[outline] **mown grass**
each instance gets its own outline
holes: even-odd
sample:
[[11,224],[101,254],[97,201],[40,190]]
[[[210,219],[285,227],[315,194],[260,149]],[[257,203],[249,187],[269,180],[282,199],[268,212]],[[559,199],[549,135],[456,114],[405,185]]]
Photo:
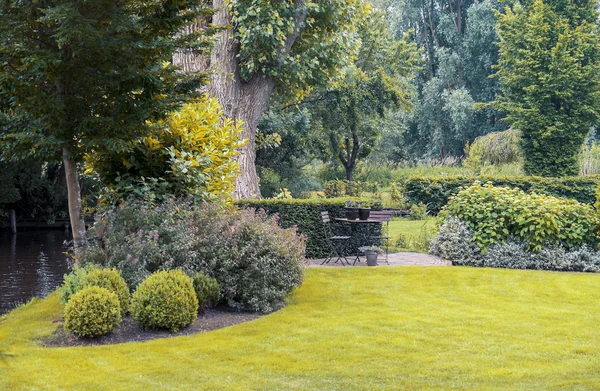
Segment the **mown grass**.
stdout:
[[388,236],[390,236],[390,252],[396,251],[409,250],[421,252],[428,252],[430,240],[434,237],[437,232],[437,218],[429,217],[423,220],[412,220],[405,218],[395,218],[390,221]]
[[254,321],[211,332],[190,336],[101,347],[43,348],[36,339],[50,334],[57,326],[61,306],[56,295],[30,303],[14,311],[0,321],[0,350],[9,355],[0,364],[0,390],[38,389],[141,390],[177,389],[182,390],[220,389],[241,390],[342,390],[451,389],[503,390],[510,389],[555,390],[600,388],[600,335],[597,331],[600,324],[599,275],[450,267],[428,268],[381,268],[338,268],[309,270],[304,285],[293,294],[286,308]]

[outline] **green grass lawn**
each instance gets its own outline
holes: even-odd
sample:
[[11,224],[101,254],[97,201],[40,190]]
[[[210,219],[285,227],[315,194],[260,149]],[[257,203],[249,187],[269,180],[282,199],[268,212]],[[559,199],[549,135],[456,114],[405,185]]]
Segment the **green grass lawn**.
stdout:
[[429,248],[429,240],[432,239],[437,231],[437,220],[431,216],[424,220],[410,220],[406,218],[394,218],[389,224],[390,248],[390,252],[405,250],[412,250],[422,252],[427,252]]
[[600,389],[600,275],[451,267],[428,268],[414,267],[349,268],[309,269],[304,285],[293,294],[286,308],[254,321],[207,333],[152,341],[99,347],[42,348],[35,339],[51,334],[62,311],[57,296],[32,302],[14,311],[0,321],[0,351],[9,356],[0,361],[0,390],[41,389],[140,390],[177,389],[343,390],[452,389],[502,390],[525,389],[539,390]]

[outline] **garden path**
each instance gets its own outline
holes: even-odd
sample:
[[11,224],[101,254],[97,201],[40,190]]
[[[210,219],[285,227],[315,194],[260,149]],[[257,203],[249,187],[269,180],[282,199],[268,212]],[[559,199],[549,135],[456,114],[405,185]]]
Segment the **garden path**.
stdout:
[[[388,257],[389,266],[450,266],[451,262],[432,255],[415,252],[406,252],[390,253]],[[342,266],[340,262],[336,263],[332,261],[325,265],[321,265],[324,259],[311,259],[309,262],[309,267],[338,267]],[[380,256],[378,260],[379,266],[388,266],[385,261],[385,256]],[[360,257],[361,261],[354,266],[366,266],[366,262],[365,257]],[[347,256],[347,259],[352,263],[355,257],[353,256]]]

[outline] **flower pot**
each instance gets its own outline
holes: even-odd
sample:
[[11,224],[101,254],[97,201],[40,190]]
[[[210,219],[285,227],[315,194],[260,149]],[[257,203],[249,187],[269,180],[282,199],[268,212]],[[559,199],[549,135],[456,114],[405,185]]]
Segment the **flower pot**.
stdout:
[[346,218],[350,220],[354,220],[358,219],[359,215],[359,210],[356,208],[345,208],[346,210]]
[[377,266],[378,251],[366,251],[367,266]]
[[370,215],[370,208],[360,208],[358,212],[359,214],[359,219],[362,220],[368,220]]

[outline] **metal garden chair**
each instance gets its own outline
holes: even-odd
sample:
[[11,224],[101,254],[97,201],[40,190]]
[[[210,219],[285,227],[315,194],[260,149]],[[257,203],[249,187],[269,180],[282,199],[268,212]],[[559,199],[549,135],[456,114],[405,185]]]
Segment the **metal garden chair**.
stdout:
[[389,265],[388,257],[389,251],[389,242],[390,238],[389,233],[389,223],[393,214],[393,210],[383,210],[379,211],[371,211],[370,215],[370,219],[381,221],[382,225],[382,231],[383,231],[383,224],[384,222],[386,225],[385,233],[382,232],[382,235],[370,236],[370,239],[374,239],[379,241],[382,245],[385,241],[385,262]]
[[334,257],[338,257],[333,263],[341,262],[343,266],[345,260],[348,265],[350,265],[350,263],[340,250],[339,243],[345,244],[351,237],[349,236],[333,236],[331,228],[331,220],[328,211],[321,211],[321,216],[324,226],[325,238],[328,242],[330,246],[330,256],[323,261],[320,265],[327,264],[332,261]]

